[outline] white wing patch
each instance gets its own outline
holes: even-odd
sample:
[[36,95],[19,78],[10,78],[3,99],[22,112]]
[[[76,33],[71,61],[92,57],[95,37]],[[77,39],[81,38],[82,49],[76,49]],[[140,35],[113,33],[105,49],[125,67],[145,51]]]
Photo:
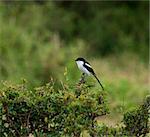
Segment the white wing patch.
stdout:
[[86,63],[85,64],[85,65],[91,68],[92,68],[90,64]]

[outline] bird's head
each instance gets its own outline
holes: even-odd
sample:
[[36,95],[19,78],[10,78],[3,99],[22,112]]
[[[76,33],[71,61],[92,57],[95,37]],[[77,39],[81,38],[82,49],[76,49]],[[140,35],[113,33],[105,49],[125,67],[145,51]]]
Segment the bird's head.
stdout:
[[79,57],[74,61],[81,61],[85,62],[85,59],[81,57]]

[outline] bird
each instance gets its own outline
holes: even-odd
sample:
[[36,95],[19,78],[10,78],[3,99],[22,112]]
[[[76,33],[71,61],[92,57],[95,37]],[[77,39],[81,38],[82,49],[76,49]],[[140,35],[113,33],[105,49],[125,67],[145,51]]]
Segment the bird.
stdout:
[[79,57],[75,60],[78,67],[81,72],[83,72],[83,76],[85,74],[89,76],[92,75],[94,76],[100,85],[103,91],[104,89],[104,88],[100,81],[96,75],[90,64],[90,63],[87,62],[84,58],[80,57]]

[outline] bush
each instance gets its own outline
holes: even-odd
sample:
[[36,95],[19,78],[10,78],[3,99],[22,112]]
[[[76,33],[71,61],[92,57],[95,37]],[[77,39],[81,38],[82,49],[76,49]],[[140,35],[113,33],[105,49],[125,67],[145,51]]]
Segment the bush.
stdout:
[[38,136],[41,134],[46,134],[52,136],[61,136],[65,135],[72,136],[80,136],[80,133],[85,130],[91,130],[94,126],[95,121],[95,117],[105,115],[108,111],[102,95],[103,93],[99,91],[89,90],[89,88],[84,85],[80,87],[72,88],[68,87],[67,85],[63,85],[63,89],[58,90],[54,90],[53,86],[54,86],[53,82],[49,83],[44,86],[36,88],[33,90],[28,90],[27,85],[24,83],[18,85],[14,85],[7,82],[3,82],[3,87],[0,92],[1,96],[1,104],[0,106],[2,111],[1,116],[2,117],[1,126],[2,136],[26,136],[30,133],[35,134]]
[[96,124],[94,129],[91,129],[89,133],[90,133],[91,136],[96,137],[98,136],[99,137],[109,136],[114,137],[129,137],[134,136],[138,137],[141,136],[145,137],[149,132],[149,128],[148,124],[150,116],[150,111],[149,113],[150,107],[150,96],[148,96],[143,104],[136,109],[128,112],[124,114],[124,116],[123,120],[121,124],[115,127],[109,127],[103,124],[102,125],[98,125]]
[[124,117],[123,121],[125,125],[125,129],[126,133],[130,136],[141,136],[141,135],[145,136],[149,131],[148,122],[150,114],[149,109],[150,111],[150,97],[148,97],[144,103],[144,104],[139,107],[138,109],[130,111],[125,114],[124,113]]
[[1,131],[1,136],[26,136],[30,134],[37,136],[66,136],[70,136],[79,137],[83,131],[87,131],[90,135],[94,137],[101,136],[99,137],[106,136],[140,136],[140,135],[145,136],[149,131],[148,123],[150,102],[149,97],[147,99],[139,108],[133,111],[128,112],[124,114],[123,125],[114,127],[109,127],[105,125],[99,125],[96,121],[96,117],[104,115],[108,113],[108,109],[106,104],[105,95],[103,92],[90,88],[85,85],[82,85],[74,87],[73,88],[65,84],[61,84],[63,88],[58,90],[54,90],[54,82],[52,81],[44,86],[33,89],[32,91],[28,89],[25,81],[21,84],[15,85],[7,82],[3,82],[2,90],[1,88],[0,93],[1,99],[0,103],[1,117],[0,125]]

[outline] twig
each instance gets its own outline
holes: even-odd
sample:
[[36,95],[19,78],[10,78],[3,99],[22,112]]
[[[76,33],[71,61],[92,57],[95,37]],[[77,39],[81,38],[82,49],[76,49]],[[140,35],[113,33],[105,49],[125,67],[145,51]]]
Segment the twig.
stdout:
[[31,122],[29,122],[31,111],[30,109],[27,119],[27,131],[29,135],[29,123]]
[[[6,107],[7,118],[9,122],[16,132],[19,136],[21,136],[20,132],[19,132],[13,123],[13,121],[8,117],[10,117],[9,114],[8,110],[8,106],[6,104],[5,108]],[[14,134],[14,133],[13,132],[13,134]]]

